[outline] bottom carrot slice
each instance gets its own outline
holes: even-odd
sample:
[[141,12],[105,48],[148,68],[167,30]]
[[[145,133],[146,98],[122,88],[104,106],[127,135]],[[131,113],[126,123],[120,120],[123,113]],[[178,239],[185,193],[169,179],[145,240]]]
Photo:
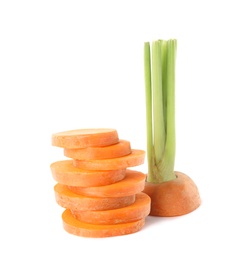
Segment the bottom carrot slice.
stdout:
[[80,210],[75,211],[73,210],[71,211],[74,217],[80,221],[92,224],[113,224],[133,222],[144,218],[150,213],[150,202],[151,202],[150,198],[147,194],[143,193],[140,193],[136,194],[136,199],[134,203],[126,207],[115,209],[99,211],[78,211]]
[[68,189],[66,185],[63,185],[58,183],[54,187],[56,201],[61,207],[66,208],[73,210],[105,210],[118,208],[123,207],[130,205],[135,202],[135,195],[120,197],[92,197],[76,194]]
[[78,220],[74,217],[69,209],[67,209],[62,213],[63,226],[65,230],[66,231],[71,234],[84,237],[101,238],[108,237],[125,235],[130,234],[137,232],[142,229],[145,223],[145,219],[141,219],[134,222],[116,224],[112,225],[96,225],[83,222]]

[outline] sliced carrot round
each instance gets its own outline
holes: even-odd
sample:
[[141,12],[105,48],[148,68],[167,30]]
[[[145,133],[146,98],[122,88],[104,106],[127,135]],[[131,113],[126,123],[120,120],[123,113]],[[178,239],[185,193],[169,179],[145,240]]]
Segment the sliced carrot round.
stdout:
[[96,147],[90,147],[79,149],[69,149],[65,148],[64,150],[64,154],[65,156],[73,159],[84,160],[109,159],[123,156],[128,155],[131,153],[131,149],[130,142],[125,140],[119,140],[119,142],[115,144],[101,147],[102,146]]
[[119,140],[117,131],[114,129],[99,128],[96,128],[92,129],[82,129],[72,130],[56,133],[52,135],[52,145],[64,148],[72,149],[79,148],[85,148],[91,146],[102,146],[111,145],[117,143]]
[[126,169],[110,170],[102,170],[96,171],[84,170],[73,166],[72,160],[64,160],[60,161],[57,161],[51,164],[50,166],[53,178],[59,183],[71,186],[80,186],[85,187],[96,186],[107,185],[121,180],[125,177]]
[[68,186],[57,183],[54,187],[56,201],[61,207],[66,208],[73,210],[105,210],[123,207],[125,207],[135,202],[135,195],[126,196],[122,197],[107,197],[103,198],[97,197],[93,197],[76,194],[67,188],[67,187]]
[[62,213],[63,226],[65,230],[66,231],[71,234],[84,237],[100,238],[125,235],[134,233],[142,229],[145,223],[145,219],[143,219],[133,222],[116,224],[112,225],[96,225],[87,223],[80,221],[75,218],[74,217],[69,209],[67,209]]
[[99,169],[107,170],[122,169],[130,167],[132,167],[140,165],[144,163],[145,153],[145,151],[141,150],[132,149],[132,150],[131,154],[121,157],[109,159],[93,160],[81,160],[73,159],[73,165],[79,168],[91,170],[101,170]]
[[108,185],[96,187],[88,187],[68,186],[69,189],[73,192],[77,194],[88,196],[105,197],[118,197],[129,196],[140,192],[144,189],[146,176],[145,174],[137,171],[127,169],[126,171],[126,175],[124,179],[115,183]]
[[144,218],[149,215],[150,211],[150,202],[151,202],[150,198],[147,194],[143,193],[140,193],[136,194],[136,199],[134,203],[126,207],[124,207],[116,209],[99,211],[76,211],[72,210],[72,213],[74,217],[81,221],[92,224],[113,224],[133,222]]

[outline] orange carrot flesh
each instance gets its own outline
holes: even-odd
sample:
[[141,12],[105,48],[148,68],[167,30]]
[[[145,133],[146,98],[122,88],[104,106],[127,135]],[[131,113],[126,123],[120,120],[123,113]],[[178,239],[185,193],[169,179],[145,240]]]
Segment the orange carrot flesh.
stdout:
[[116,224],[112,225],[96,225],[87,223],[80,221],[75,218],[74,217],[69,209],[67,209],[62,213],[63,226],[65,230],[66,231],[71,234],[84,237],[100,238],[118,236],[131,234],[136,232],[142,229],[145,223],[145,219],[143,219],[133,222]]
[[73,165],[76,167],[84,169],[93,170],[101,170],[99,169],[107,170],[122,169],[130,167],[132,167],[140,165],[144,163],[145,153],[145,151],[141,150],[132,149],[132,150],[131,154],[121,157],[109,159],[93,160],[77,160],[73,159]]
[[119,208],[128,206],[135,202],[135,195],[126,196],[122,197],[93,197],[76,194],[67,188],[67,187],[68,186],[57,183],[54,187],[55,197],[56,201],[61,207],[66,208],[73,210],[105,210]]
[[88,196],[105,197],[120,197],[129,196],[140,192],[144,189],[145,183],[146,175],[140,172],[132,170],[127,169],[125,178],[122,180],[109,185],[94,187],[84,187],[68,186],[69,189],[73,192],[77,194]]
[[194,182],[186,175],[180,172],[175,172],[176,176],[176,179],[161,183],[153,184],[155,183],[146,182],[145,187],[143,192],[149,195],[151,199],[151,208],[150,215],[155,216],[169,217],[176,216],[180,216],[191,212],[198,208],[201,203],[199,192]]
[[60,161],[56,161],[50,165],[51,171],[53,177],[57,182],[65,185],[74,186],[79,186],[86,187],[95,186],[108,185],[121,180],[125,178],[126,173],[126,169],[110,170],[105,170],[93,171],[80,169],[73,166],[72,160],[64,160]]
[[134,203],[126,207],[124,207],[116,209],[99,211],[72,211],[73,216],[79,220],[80,221],[92,224],[113,224],[133,222],[144,218],[150,213],[150,198],[147,194],[143,193],[140,193],[136,194],[136,199]]
[[118,143],[119,140],[117,131],[114,129],[99,128],[95,129],[80,129],[67,131],[56,133],[52,135],[52,145],[55,146],[64,148],[71,149],[85,148],[91,146],[103,146],[112,145],[116,143]]
[[69,149],[65,148],[64,150],[64,154],[65,156],[73,159],[84,160],[92,160],[103,159],[107,159],[125,156],[130,154],[131,153],[131,149],[130,142],[125,140],[119,140],[119,142],[115,144],[107,146],[100,147],[90,147],[79,149]]

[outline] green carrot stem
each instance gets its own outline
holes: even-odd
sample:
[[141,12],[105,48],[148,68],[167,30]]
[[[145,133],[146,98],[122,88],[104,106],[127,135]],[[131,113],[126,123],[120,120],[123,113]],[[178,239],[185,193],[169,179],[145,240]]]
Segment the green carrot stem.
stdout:
[[149,43],[145,43],[144,52],[145,78],[146,102],[147,135],[148,172],[147,181],[155,183],[161,183],[175,178],[174,168],[175,160],[175,66],[177,41],[172,39],[167,41],[160,40],[152,42],[152,62],[150,56],[151,51]]
[[147,139],[147,153],[148,169],[151,176],[151,171],[153,166],[153,162],[152,157],[153,159],[152,149],[153,145],[152,136],[152,96],[151,75],[151,64],[150,45],[147,41],[144,45],[144,62],[145,82],[146,103],[146,119]]

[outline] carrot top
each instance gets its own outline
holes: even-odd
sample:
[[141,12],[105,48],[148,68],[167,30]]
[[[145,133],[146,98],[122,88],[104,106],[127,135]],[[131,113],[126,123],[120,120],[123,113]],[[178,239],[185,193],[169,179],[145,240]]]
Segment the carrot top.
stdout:
[[144,47],[144,59],[145,81],[146,103],[147,142],[147,149],[148,169],[147,182],[160,183],[177,178],[176,177],[174,172],[175,154],[175,76],[175,65],[177,41],[174,38],[169,40],[161,40],[153,41],[151,48],[149,42],[145,42]]

